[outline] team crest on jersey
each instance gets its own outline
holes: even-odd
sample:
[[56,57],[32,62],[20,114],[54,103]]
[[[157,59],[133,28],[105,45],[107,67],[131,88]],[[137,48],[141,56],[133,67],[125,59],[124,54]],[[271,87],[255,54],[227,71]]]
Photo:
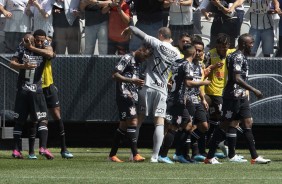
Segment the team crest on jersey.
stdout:
[[235,70],[237,71],[241,71],[241,66],[237,64],[235,66]]
[[136,115],[136,108],[135,107],[131,107],[130,110],[130,115],[133,115],[131,116]]

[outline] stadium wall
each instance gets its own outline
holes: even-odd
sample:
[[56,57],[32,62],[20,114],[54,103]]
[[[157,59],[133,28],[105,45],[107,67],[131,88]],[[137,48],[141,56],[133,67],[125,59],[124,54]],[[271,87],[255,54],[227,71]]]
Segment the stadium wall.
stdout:
[[[115,127],[117,127],[118,118],[117,109],[115,101],[115,83],[111,78],[111,74],[115,65],[118,61],[120,57],[116,56],[90,56],[80,55],[70,56],[60,55],[53,60],[53,72],[55,84],[58,88],[61,105],[62,115],[68,134],[68,141],[75,146],[81,144],[82,140],[86,139],[88,143],[85,146],[91,145],[96,146],[103,146],[107,140],[111,140]],[[249,64],[250,66],[249,83],[262,91],[265,98],[258,101],[252,93],[250,99],[254,122],[257,131],[265,130],[269,130],[269,135],[273,135],[277,130],[281,130],[282,120],[282,63],[280,58],[250,58]],[[9,62],[2,57],[10,58],[12,55],[2,55],[0,61],[3,65],[0,65],[0,115],[6,114],[9,121],[9,113],[13,112],[16,89],[17,74],[4,66]],[[152,125],[145,122],[144,128],[145,132],[144,139],[144,145],[150,144],[152,138],[151,133],[153,129]],[[276,139],[274,144],[281,144],[281,139]],[[49,137],[52,139],[52,130]],[[53,126],[51,121],[50,126]]]

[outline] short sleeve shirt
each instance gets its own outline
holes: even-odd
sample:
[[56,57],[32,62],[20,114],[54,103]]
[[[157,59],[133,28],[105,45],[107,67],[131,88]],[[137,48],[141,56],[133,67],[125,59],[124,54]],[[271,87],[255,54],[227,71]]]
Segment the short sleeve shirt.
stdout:
[[[129,78],[141,78],[139,77],[140,69],[140,64],[135,60],[133,55],[131,54],[127,54],[123,56],[115,67],[115,71],[120,73],[123,76]],[[138,86],[132,83],[118,82],[117,81],[116,89],[117,87],[116,93],[117,91],[117,96],[129,96],[133,97],[135,101],[138,101]]]
[[228,80],[223,92],[223,98],[230,98],[234,99],[241,98],[245,98],[247,97],[246,92],[247,91],[235,82],[235,76],[236,74],[240,74],[241,78],[245,81],[247,81],[248,77],[248,68],[249,70],[247,58],[245,57],[241,51],[238,50],[228,56],[227,59],[228,76]]

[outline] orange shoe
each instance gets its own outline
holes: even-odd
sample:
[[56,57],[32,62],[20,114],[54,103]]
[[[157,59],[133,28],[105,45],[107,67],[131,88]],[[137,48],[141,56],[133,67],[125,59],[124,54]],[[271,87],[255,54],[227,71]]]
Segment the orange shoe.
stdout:
[[116,156],[111,156],[113,157],[108,157],[108,160],[112,162],[116,162],[120,163],[125,162],[121,160]]
[[137,155],[133,157],[133,161],[136,162],[142,162],[146,159],[139,154],[135,154]]

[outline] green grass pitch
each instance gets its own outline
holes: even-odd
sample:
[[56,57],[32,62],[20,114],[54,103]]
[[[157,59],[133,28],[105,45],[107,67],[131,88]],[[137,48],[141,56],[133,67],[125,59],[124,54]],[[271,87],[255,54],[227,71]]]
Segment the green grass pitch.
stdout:
[[[272,160],[271,164],[263,165],[251,165],[250,162],[246,163],[230,163],[225,159],[219,159],[224,164],[218,165],[192,164],[183,164],[177,163],[173,164],[149,163],[151,150],[149,149],[139,149],[141,155],[146,157],[146,161],[141,163],[134,163],[127,161],[129,156],[129,149],[119,149],[118,156],[127,162],[121,163],[107,162],[107,158],[110,148],[68,148],[74,155],[74,159],[61,159],[58,148],[50,148],[51,152],[55,155],[55,160],[47,160],[43,157],[38,155],[38,160],[28,160],[26,151],[23,152],[25,158],[21,160],[15,159],[11,157],[11,151],[0,151],[0,183],[18,183],[22,184],[27,183],[57,183],[87,183],[102,184],[109,183],[118,184],[122,183],[135,184],[175,184],[185,184],[189,183],[198,184],[206,183],[215,184],[227,184],[231,183],[242,184],[251,184],[249,183],[259,184],[263,183],[270,184],[282,184],[282,150],[258,150],[259,154]],[[237,150],[238,154],[244,155],[246,159],[250,160],[250,156],[248,150]],[[169,156],[172,156],[173,150],[171,150]]]

